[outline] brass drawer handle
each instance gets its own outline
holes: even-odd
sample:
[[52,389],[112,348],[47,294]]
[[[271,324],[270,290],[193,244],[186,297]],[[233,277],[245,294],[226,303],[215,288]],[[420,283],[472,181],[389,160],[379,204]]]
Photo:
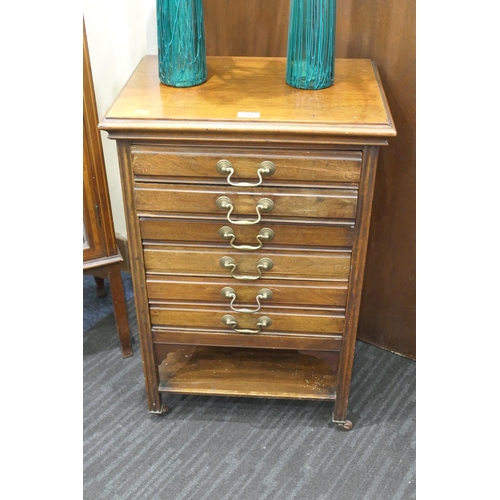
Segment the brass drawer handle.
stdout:
[[236,183],[231,181],[231,178],[235,171],[233,165],[228,160],[222,159],[217,163],[216,168],[218,172],[222,175],[228,174],[227,178],[227,182],[231,185],[237,187],[257,187],[263,182],[262,175],[266,176],[270,176],[274,174],[276,170],[275,164],[267,160],[261,163],[257,169],[257,173],[259,180],[257,183],[240,182]]
[[216,204],[219,209],[225,210],[229,210],[227,215],[227,219],[230,223],[238,225],[251,225],[259,223],[261,219],[261,212],[269,212],[274,208],[274,204],[272,200],[265,198],[260,200],[256,207],[256,211],[258,216],[256,220],[252,221],[248,220],[232,220],[230,217],[234,208],[231,199],[225,196],[222,196],[217,199]]
[[230,239],[230,245],[234,248],[238,250],[257,250],[261,248],[263,244],[263,241],[269,241],[273,239],[274,235],[273,230],[269,228],[265,228],[261,229],[256,237],[257,241],[259,242],[259,246],[243,245],[234,245],[234,241],[236,237],[233,229],[227,226],[224,226],[219,229],[219,234],[222,239]]
[[257,312],[261,309],[261,305],[260,300],[270,300],[273,295],[272,291],[266,288],[260,289],[256,297],[257,307],[256,309],[250,309],[246,308],[236,309],[233,305],[237,297],[236,292],[230,287],[224,287],[221,291],[221,295],[225,298],[232,299],[230,305],[231,309],[236,312],[245,313],[253,313]]
[[222,317],[222,322],[226,325],[232,327],[233,330],[238,333],[251,334],[256,334],[261,333],[262,329],[271,325],[273,323],[269,317],[265,316],[260,317],[256,325],[259,328],[255,330],[247,329],[237,328],[237,322],[235,318],[231,315],[226,315]]
[[230,269],[231,276],[236,279],[243,280],[255,280],[259,279],[262,275],[262,270],[270,270],[274,265],[271,259],[265,258],[260,259],[257,265],[257,269],[259,273],[259,276],[237,275],[233,274],[236,271],[237,265],[231,257],[225,256],[220,259],[220,266],[225,269]]

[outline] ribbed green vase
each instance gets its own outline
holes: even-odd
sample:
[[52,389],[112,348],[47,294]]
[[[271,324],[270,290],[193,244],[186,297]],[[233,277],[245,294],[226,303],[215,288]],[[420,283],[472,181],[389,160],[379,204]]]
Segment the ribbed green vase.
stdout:
[[294,87],[304,89],[320,89],[332,86],[334,79],[336,8],[336,0],[291,0],[290,7],[287,56],[286,83]]
[[202,0],[157,0],[156,7],[157,23],[159,77],[161,82],[167,85],[175,87],[188,87],[197,85],[205,81],[207,77],[205,39],[203,11],[203,5]]

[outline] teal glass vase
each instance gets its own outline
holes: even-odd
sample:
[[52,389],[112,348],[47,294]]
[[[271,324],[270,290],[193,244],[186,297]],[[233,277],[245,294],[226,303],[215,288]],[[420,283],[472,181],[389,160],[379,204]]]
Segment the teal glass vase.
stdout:
[[291,86],[302,89],[321,89],[331,86],[334,81],[336,8],[336,0],[291,0],[290,7],[287,54],[286,83]]
[[188,87],[198,85],[204,82],[207,77],[205,39],[203,8],[202,0],[157,0],[156,6],[157,22],[158,52],[159,79],[162,83],[174,87]]

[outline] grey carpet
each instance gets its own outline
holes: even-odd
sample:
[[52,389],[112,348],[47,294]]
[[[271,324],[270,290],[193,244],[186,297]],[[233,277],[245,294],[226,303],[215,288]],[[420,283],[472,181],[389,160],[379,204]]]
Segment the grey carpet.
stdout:
[[[108,315],[113,312],[112,297],[108,278],[104,280],[104,284],[107,294],[104,298],[99,298],[96,293],[96,287],[94,278],[89,275],[83,275],[83,330],[84,332]],[[133,293],[131,277],[129,273],[122,272],[122,280],[124,289],[125,297],[127,301],[133,298]]]
[[[162,417],[150,415],[147,408],[133,299],[129,301],[129,316],[133,337],[134,357],[125,359],[121,357],[111,303],[107,309],[95,300],[92,278],[84,277],[84,316],[93,324],[84,330],[83,488],[83,499],[91,500],[391,500],[416,498],[415,436],[415,389],[416,363],[365,343],[357,341],[348,415],[355,427],[347,433],[329,422],[334,403],[244,398],[184,396],[163,397],[171,411]],[[125,275],[127,294],[131,294],[130,278]]]

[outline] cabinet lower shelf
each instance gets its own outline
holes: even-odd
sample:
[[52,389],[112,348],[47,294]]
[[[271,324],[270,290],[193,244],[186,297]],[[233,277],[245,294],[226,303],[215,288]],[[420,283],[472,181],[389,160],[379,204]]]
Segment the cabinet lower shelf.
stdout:
[[184,346],[174,345],[158,366],[159,376],[159,392],[199,395],[216,395],[319,400],[336,400],[338,352],[303,351],[274,349],[233,348],[205,346]]

